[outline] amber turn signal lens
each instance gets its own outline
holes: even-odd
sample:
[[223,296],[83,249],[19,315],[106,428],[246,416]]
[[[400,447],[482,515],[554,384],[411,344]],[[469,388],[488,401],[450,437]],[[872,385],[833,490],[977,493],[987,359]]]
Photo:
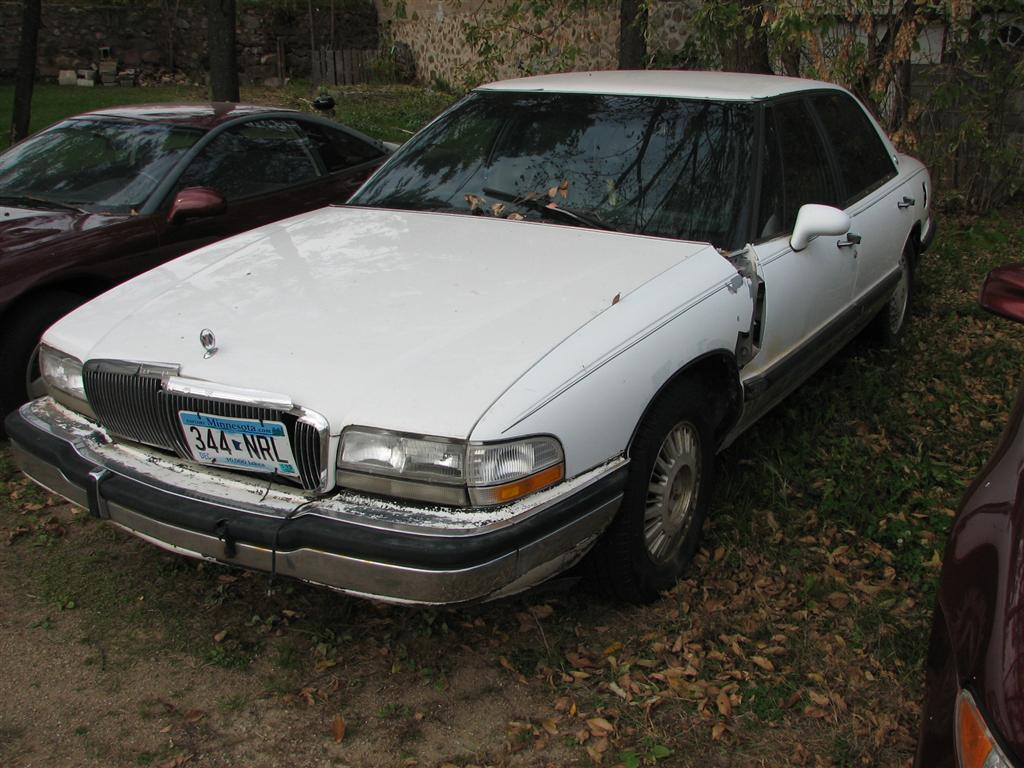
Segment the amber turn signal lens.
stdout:
[[964,689],[958,698],[956,708],[956,745],[960,768],[1009,768],[1009,765],[992,736],[983,717],[970,693]]
[[564,478],[564,464],[557,464],[534,474],[516,481],[495,486],[475,488],[471,488],[470,492],[473,503],[480,505],[505,503],[513,501],[526,495],[549,486]]

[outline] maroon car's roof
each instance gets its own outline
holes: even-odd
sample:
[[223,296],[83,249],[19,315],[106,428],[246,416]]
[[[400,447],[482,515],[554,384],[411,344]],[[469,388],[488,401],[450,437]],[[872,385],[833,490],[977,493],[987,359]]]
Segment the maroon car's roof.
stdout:
[[187,125],[205,129],[210,129],[224,122],[240,117],[257,114],[286,111],[291,112],[296,111],[271,106],[216,102],[200,104],[168,103],[128,105],[92,111],[76,117],[95,116],[135,120],[164,124]]

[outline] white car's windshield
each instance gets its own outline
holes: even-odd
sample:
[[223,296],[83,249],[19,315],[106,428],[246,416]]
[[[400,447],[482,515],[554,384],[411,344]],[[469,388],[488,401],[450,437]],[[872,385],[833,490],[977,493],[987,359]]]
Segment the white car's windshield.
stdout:
[[141,205],[178,160],[203,134],[202,130],[135,121],[77,118],[68,120],[27,140],[0,156],[0,201],[28,206],[79,208],[92,211],[126,212]]
[[390,164],[349,202],[355,205],[535,218],[634,233],[733,245],[744,225],[753,130],[753,110],[750,104],[629,96],[478,91],[450,111],[404,147]]

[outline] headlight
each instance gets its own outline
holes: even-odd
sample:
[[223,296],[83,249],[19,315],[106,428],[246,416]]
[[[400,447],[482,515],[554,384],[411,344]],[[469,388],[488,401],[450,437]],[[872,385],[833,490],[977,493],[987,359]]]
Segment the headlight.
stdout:
[[82,361],[50,347],[41,345],[39,355],[39,364],[42,377],[49,393],[54,399],[71,409],[89,415],[94,415],[87,401],[82,374]]
[[1011,764],[995,740],[983,717],[970,693],[964,689],[958,698],[956,706],[956,745],[959,767],[964,768],[1012,768]]
[[462,506],[495,504],[509,502],[559,481],[564,477],[564,458],[560,444],[553,437],[543,436],[492,444],[472,444],[465,441],[402,434],[359,427],[343,432],[338,458],[338,485],[355,489],[425,501]]

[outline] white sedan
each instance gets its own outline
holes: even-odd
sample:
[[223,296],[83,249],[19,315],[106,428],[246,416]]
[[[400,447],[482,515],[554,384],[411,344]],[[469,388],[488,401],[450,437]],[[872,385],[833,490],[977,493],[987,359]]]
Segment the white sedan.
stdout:
[[59,321],[45,333],[40,359],[49,394],[7,418],[14,455],[30,478],[164,549],[398,602],[451,603],[515,594],[578,563],[603,591],[625,600],[651,601],[676,581],[695,553],[710,497],[715,455],[862,330],[894,344],[907,319],[914,267],[934,235],[929,175],[921,163],[896,151],[870,114],[845,90],[823,82],[752,75],[650,71],[552,75],[490,84],[474,91],[416,135],[344,205],[294,217],[198,250],[112,290]]

